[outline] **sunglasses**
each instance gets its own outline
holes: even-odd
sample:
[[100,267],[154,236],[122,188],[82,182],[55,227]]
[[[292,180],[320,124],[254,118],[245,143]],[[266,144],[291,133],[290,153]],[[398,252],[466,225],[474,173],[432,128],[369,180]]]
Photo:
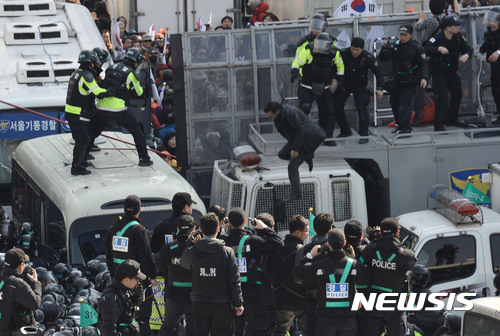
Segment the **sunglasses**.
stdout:
[[165,41],[163,40],[165,39],[156,39],[156,41],[161,42]]

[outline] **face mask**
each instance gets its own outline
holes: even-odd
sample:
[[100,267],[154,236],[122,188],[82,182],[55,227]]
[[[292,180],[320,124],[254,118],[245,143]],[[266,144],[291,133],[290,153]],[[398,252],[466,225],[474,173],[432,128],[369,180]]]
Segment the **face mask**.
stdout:
[[149,57],[150,62],[152,63],[156,63],[158,58],[156,57],[158,56],[153,56]]

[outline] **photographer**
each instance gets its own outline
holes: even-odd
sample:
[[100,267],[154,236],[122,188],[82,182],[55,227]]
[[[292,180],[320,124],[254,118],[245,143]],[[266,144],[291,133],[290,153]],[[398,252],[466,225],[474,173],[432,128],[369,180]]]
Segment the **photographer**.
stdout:
[[41,284],[38,280],[37,274],[35,270],[25,264],[29,259],[22,249],[14,248],[8,251],[5,255],[5,267],[0,276],[0,336],[9,336],[15,331],[25,326],[35,326],[36,323],[34,317],[33,312],[40,307],[42,294]]
[[179,319],[184,315],[186,316],[187,326],[187,333],[191,334],[191,328],[192,324],[191,319],[191,305],[190,294],[192,286],[192,272],[181,267],[180,264],[180,257],[190,242],[195,239],[195,221],[193,217],[189,215],[181,215],[177,220],[177,233],[173,242],[166,244],[160,249],[158,261],[158,268],[164,273],[165,283],[165,289],[164,298],[166,315],[161,330],[162,336],[173,336],[177,335],[176,328],[179,324]]

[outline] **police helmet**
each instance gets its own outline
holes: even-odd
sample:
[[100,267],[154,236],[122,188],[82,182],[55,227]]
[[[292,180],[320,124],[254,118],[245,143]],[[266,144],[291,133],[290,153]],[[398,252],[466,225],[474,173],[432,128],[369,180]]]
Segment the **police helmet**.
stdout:
[[43,322],[45,318],[43,310],[39,308],[34,311],[34,316],[35,320],[37,323],[41,323]]
[[44,334],[43,336],[54,336],[56,333],[56,328],[54,327],[50,327],[52,328],[47,329]]
[[70,305],[67,310],[67,314],[66,314],[68,317],[73,316],[80,316],[80,303],[74,303]]
[[46,272],[41,275],[39,273],[38,277],[39,281],[43,284],[41,285],[56,284],[58,283],[52,271],[44,271]]
[[82,327],[81,336],[97,336],[99,335],[98,330],[96,327],[92,326],[87,326],[83,328]]
[[107,270],[105,271],[100,273],[95,277],[95,281],[96,289],[100,291],[104,290],[105,286],[111,281],[111,278],[109,270]]
[[95,259],[92,259],[88,261],[86,265],[85,272],[87,277],[91,277],[92,275],[92,270],[99,262],[99,261]]
[[4,219],[0,224],[0,232],[3,239],[3,237],[7,238],[11,237],[11,236],[15,229],[13,222],[8,219]]
[[309,31],[315,33],[319,33],[324,32],[327,26],[327,22],[325,16],[322,14],[316,14],[310,19],[309,26]]
[[[75,336],[79,335],[79,324],[78,326],[72,327],[66,327],[69,328],[61,331],[60,332],[61,336]],[[63,322],[65,321],[64,319]],[[75,319],[74,321],[76,321]]]
[[32,235],[28,234],[23,234],[20,238],[18,242],[19,247],[23,250],[24,250],[26,254],[30,255],[37,249],[38,245],[38,243],[36,239]]
[[142,52],[137,48],[129,48],[124,58],[124,59],[129,61],[138,63],[139,64],[143,58]]
[[78,269],[72,269],[69,273],[67,279],[67,283],[70,284],[75,280],[79,278],[83,278],[83,273]]
[[66,300],[65,296],[62,295],[54,292],[50,292],[45,294],[44,295],[42,298],[42,302],[47,302],[45,301],[53,302],[59,304],[63,304],[67,301]]
[[50,283],[43,287],[43,294],[54,293],[61,295],[65,297],[66,295],[66,293],[62,285],[55,283]]
[[497,25],[500,21],[500,7],[492,7],[485,15],[483,21],[484,24],[487,25],[493,24],[496,22]]
[[99,59],[101,65],[105,63],[109,60],[109,52],[104,49],[97,47],[92,50],[94,52],[95,52]]
[[330,53],[332,46],[332,40],[329,34],[325,32],[322,32],[315,38],[313,46],[313,53],[320,54],[326,54]]
[[100,60],[97,54],[93,51],[88,50],[84,50],[80,52],[78,59],[78,63],[83,64],[89,64],[93,63],[98,65],[102,65],[101,64]]
[[72,293],[78,293],[80,290],[85,289],[93,288],[93,285],[88,279],[84,278],[78,278],[80,279],[75,279],[72,283]]
[[59,264],[54,265],[51,269],[55,276],[58,281],[65,280],[68,276],[72,268],[70,265],[62,263],[57,263]]
[[414,286],[422,287],[426,287],[430,279],[430,273],[428,269],[424,266],[419,264],[416,264],[412,269],[409,276],[410,283]]
[[106,255],[104,254],[102,254],[97,256],[94,258],[100,262],[104,262],[105,264],[106,260]]
[[20,235],[30,234],[28,235],[35,235],[35,229],[31,222],[24,222],[20,227],[20,231],[19,229]]

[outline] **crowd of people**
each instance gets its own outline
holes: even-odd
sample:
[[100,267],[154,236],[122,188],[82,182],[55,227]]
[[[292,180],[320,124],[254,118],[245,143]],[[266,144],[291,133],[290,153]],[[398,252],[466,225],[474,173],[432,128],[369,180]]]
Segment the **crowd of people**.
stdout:
[[[349,221],[342,230],[335,227],[334,217],[327,213],[317,214],[312,222],[315,235],[306,243],[310,233],[310,221],[298,214],[288,222],[289,233],[282,240],[274,230],[274,219],[269,213],[262,213],[250,219],[242,208],[234,208],[229,211],[218,205],[211,206],[198,223],[191,215],[194,202],[189,193],[179,192],[172,199],[173,213],[156,225],[151,237],[140,218],[141,204],[139,197],[130,194],[124,201],[124,213],[113,221],[106,236],[105,254],[87,261],[85,269],[74,268],[57,260],[36,267],[29,262],[36,260],[35,250],[18,243],[4,249],[3,271],[0,276],[0,334],[9,335],[20,330],[21,334],[53,336],[100,335],[150,336],[157,332],[160,336],[187,335],[239,336],[246,335],[347,335],[381,336],[384,331],[388,335],[460,335],[460,317],[441,311],[415,311],[409,314],[387,301],[385,306],[395,310],[352,311],[351,307],[356,293],[406,293],[427,294],[431,273],[424,265],[416,264],[414,252],[401,244],[399,222],[394,218],[384,218],[379,226],[366,228],[356,220]],[[161,312],[154,296],[159,290],[163,295],[163,309],[159,317],[162,323],[159,331],[151,331],[150,320],[153,311]],[[500,294],[500,276],[496,276],[494,284]],[[159,289],[158,277],[163,277],[165,285]],[[426,300],[425,308],[433,304]]]

